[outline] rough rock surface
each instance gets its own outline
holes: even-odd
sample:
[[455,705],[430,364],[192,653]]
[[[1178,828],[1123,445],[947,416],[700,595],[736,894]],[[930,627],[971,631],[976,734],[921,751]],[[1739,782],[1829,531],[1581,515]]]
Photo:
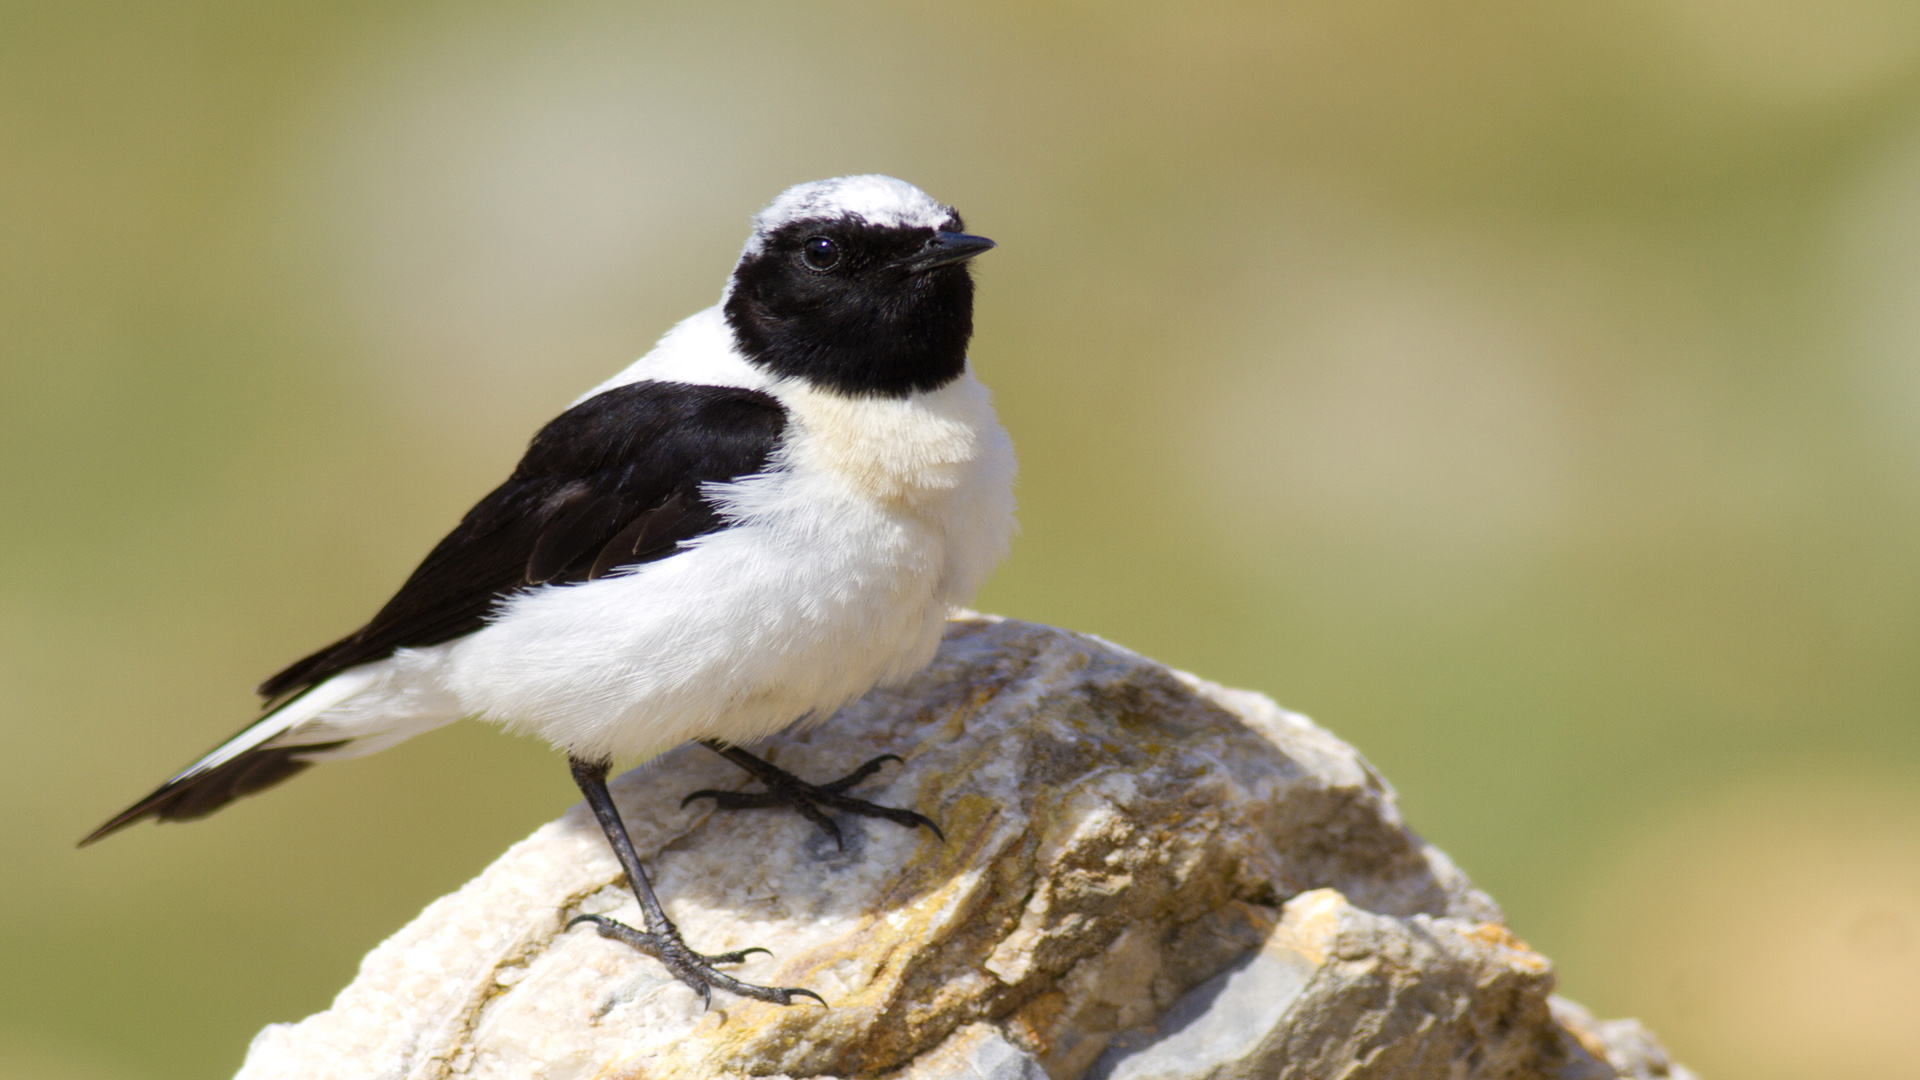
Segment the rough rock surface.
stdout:
[[806,777],[829,778],[878,753],[907,759],[859,789],[870,799],[921,809],[943,824],[946,842],[887,822],[844,818],[845,850],[796,815],[680,809],[680,795],[699,787],[746,787],[744,775],[705,749],[687,747],[617,780],[612,789],[668,909],[694,946],[710,953],[760,944],[775,949],[734,969],[746,981],[814,988],[832,1005],[781,1007],[716,994],[711,1011],[652,960],[565,920],[586,911],[639,922],[609,850],[582,806],[542,828],[372,952],[330,1010],[257,1036],[240,1078],[516,1078],[892,1077],[896,1080],[1235,1080],[1259,1077],[1549,1077],[1567,1080],[1685,1076],[1632,1021],[1601,1022],[1554,996],[1550,963],[1506,932],[1496,905],[1403,824],[1392,791],[1348,745],[1258,695],[1212,686],[1095,639],[1025,623],[974,617],[956,621],[935,664],[905,688],[871,694],[815,728],[775,738],[761,752]]

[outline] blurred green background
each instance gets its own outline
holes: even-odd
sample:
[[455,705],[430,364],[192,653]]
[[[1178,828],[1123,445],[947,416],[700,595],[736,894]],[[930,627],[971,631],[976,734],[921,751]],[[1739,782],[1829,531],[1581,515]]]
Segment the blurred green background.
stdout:
[[1357,744],[1401,790],[1408,817],[1506,905],[1516,930],[1558,961],[1565,990],[1606,1015],[1640,1015],[1708,1078],[1914,1077],[1920,1066],[1920,294],[1920,5],[1908,0],[1295,0],[1285,3],[105,3],[69,0],[0,6],[0,939],[0,1075],[58,1080],[226,1076],[259,1026],[323,1009],[367,949],[576,796],[545,747],[464,725],[302,779],[193,827],[144,828],[79,853],[75,839],[251,718],[255,681],[365,618],[469,503],[506,473],[533,428],[717,294],[753,211],[790,182],[863,170],[900,174],[956,205],[1003,248],[982,262],[975,360],[1020,448],[1023,535],[980,607],[1097,633],[1219,681],[1262,689]]

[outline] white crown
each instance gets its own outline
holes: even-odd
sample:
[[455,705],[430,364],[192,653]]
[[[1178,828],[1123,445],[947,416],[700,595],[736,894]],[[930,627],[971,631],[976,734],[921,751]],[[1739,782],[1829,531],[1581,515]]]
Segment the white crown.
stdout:
[[828,220],[851,216],[876,226],[940,228],[946,224],[954,212],[913,185],[886,175],[862,174],[804,183],[785,190],[754,218],[754,229],[742,257],[758,253],[767,235],[793,222],[808,220]]

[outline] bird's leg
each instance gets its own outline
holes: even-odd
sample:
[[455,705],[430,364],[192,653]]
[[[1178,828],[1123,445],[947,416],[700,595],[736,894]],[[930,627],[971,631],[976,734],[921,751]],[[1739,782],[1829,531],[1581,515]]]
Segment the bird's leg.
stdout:
[[743,996],[783,1005],[791,1004],[795,997],[808,997],[825,1004],[818,994],[802,988],[773,988],[744,983],[716,970],[714,964],[738,963],[754,952],[770,952],[760,947],[711,956],[699,954],[685,944],[676,925],[667,917],[653,890],[605,783],[611,764],[570,758],[572,776],[584,795],[628,879],[642,913],[646,930],[639,930],[603,916],[583,914],[569,921],[568,927],[584,922],[593,924],[602,937],[620,941],[659,960],[675,977],[692,988],[710,1005],[712,986]]
[[762,792],[744,792],[703,789],[689,794],[682,802],[683,807],[699,798],[712,798],[719,810],[784,807],[793,809],[823,829],[844,849],[841,830],[825,809],[838,810],[862,816],[884,818],[908,827],[924,827],[944,841],[944,835],[934,820],[914,811],[884,806],[842,794],[847,789],[872,776],[886,761],[901,762],[899,756],[885,753],[866,762],[844,777],[821,785],[811,784],[776,766],[741,749],[715,740],[701,740],[702,744],[749,773],[767,789]]

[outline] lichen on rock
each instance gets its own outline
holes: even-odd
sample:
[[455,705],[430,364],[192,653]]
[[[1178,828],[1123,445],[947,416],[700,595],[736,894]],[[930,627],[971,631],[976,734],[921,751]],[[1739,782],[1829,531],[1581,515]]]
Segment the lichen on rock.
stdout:
[[801,776],[830,777],[878,753],[906,759],[860,789],[868,798],[921,810],[941,823],[947,839],[869,819],[843,819],[844,849],[797,815],[680,809],[679,797],[695,788],[745,785],[737,769],[697,746],[680,749],[618,779],[613,793],[672,917],[703,952],[769,946],[734,971],[750,983],[811,987],[832,1005],[782,1007],[717,995],[710,1011],[651,959],[565,920],[584,912],[636,921],[635,905],[598,830],[580,806],[539,830],[372,952],[330,1010],[259,1034],[241,1078],[843,1077],[1154,1080],[1290,1077],[1682,1077],[1638,1027],[1602,1023],[1552,996],[1551,965],[1505,931],[1496,905],[1403,823],[1392,790],[1350,746],[1256,694],[1215,687],[1093,638],[1011,620],[956,619],[934,664],[905,686],[871,693],[818,726],[777,736],[759,751]]

